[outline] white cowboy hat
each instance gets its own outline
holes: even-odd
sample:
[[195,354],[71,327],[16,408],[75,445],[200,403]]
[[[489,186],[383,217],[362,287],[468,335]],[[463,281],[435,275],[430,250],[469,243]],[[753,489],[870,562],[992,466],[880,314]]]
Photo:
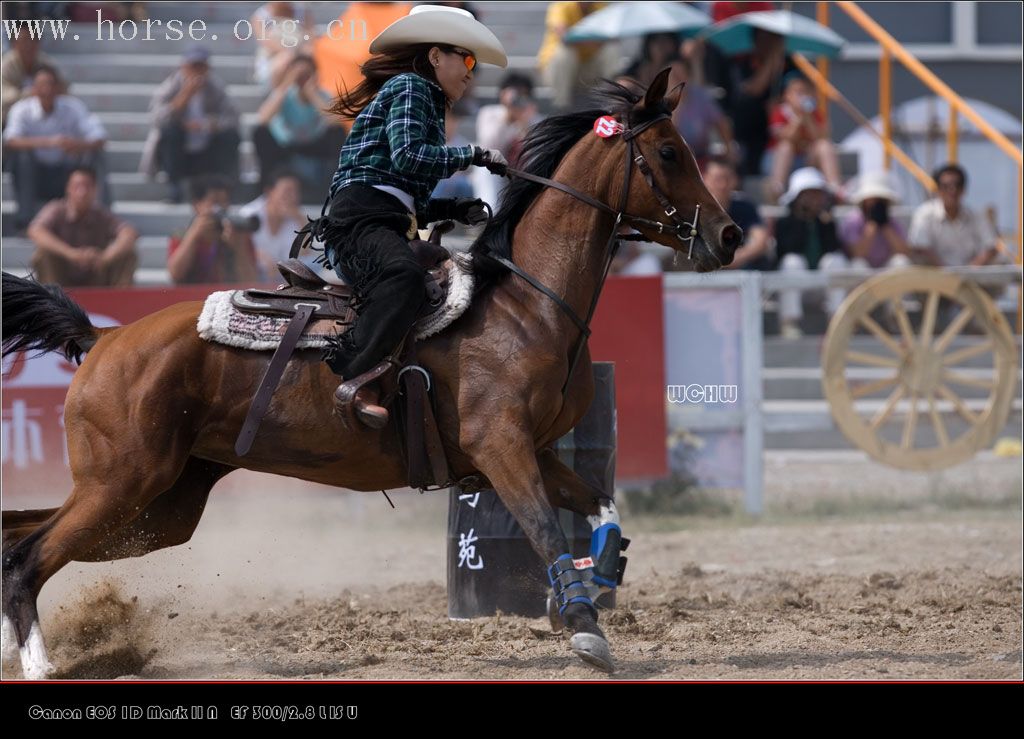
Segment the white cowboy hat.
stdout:
[[418,43],[435,43],[461,47],[472,52],[481,63],[487,63],[503,68],[507,67],[508,62],[506,53],[501,43],[489,29],[474,18],[470,12],[456,8],[432,5],[421,5],[413,8],[408,15],[392,23],[374,38],[369,47],[370,53],[380,53]]
[[859,204],[866,199],[877,198],[883,199],[895,204],[900,201],[899,195],[890,187],[888,175],[884,172],[870,172],[861,176],[855,191],[850,197],[850,203]]
[[820,171],[813,167],[804,167],[794,171],[790,177],[788,191],[778,199],[781,205],[788,205],[803,192],[809,190],[821,190],[828,193],[833,191]]

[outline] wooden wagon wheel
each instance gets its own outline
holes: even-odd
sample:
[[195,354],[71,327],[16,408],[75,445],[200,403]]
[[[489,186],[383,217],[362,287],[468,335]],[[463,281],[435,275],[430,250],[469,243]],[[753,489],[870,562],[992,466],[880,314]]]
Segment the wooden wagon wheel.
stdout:
[[[823,389],[837,426],[852,443],[878,461],[903,469],[933,471],[970,459],[977,451],[989,447],[1008,420],[1017,380],[1016,343],[1005,320],[985,291],[965,276],[926,268],[910,268],[887,272],[872,278],[852,291],[830,322],[823,350]],[[921,311],[916,327],[907,309],[915,300]],[[939,326],[941,302],[949,324]],[[982,335],[962,335],[970,325]],[[963,368],[971,360],[984,367]]]

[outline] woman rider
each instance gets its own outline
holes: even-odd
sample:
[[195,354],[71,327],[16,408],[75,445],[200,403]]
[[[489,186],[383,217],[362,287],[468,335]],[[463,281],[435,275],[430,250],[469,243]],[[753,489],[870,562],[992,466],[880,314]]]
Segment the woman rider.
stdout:
[[[481,199],[429,199],[439,181],[474,164],[502,173],[507,163],[500,152],[470,145],[455,147],[445,146],[445,113],[466,91],[477,61],[507,67],[507,56],[497,37],[465,10],[441,6],[420,5],[381,32],[369,46],[372,57],[360,67],[365,81],[339,97],[330,112],[355,121],[341,152],[328,196],[329,214],[306,226],[324,242],[323,260],[352,287],[358,302],[358,319],[323,355],[333,371],[348,381],[371,369],[396,348],[410,329],[426,297],[424,273],[407,242],[430,222],[448,219],[474,224],[487,219]],[[377,404],[376,392],[366,387],[355,396],[355,411],[372,427],[384,427],[389,412]]]

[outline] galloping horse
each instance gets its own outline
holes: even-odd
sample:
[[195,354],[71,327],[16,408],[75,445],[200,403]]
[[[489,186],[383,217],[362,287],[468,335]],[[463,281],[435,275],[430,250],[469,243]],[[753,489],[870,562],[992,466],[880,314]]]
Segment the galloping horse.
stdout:
[[[555,509],[561,506],[588,517],[607,554],[618,562],[619,537],[603,535],[619,526],[615,504],[560,463],[549,445],[569,431],[585,413],[594,394],[592,370],[578,315],[593,304],[607,273],[610,247],[623,224],[631,224],[643,237],[688,255],[696,271],[710,271],[728,264],[743,235],[703,185],[695,160],[670,120],[681,91],[666,94],[668,71],[663,70],[644,93],[605,81],[596,95],[603,108],[551,117],[534,126],[524,143],[521,176],[508,185],[498,212],[470,249],[480,289],[466,312],[446,330],[417,344],[419,363],[431,372],[444,448],[456,480],[477,474],[489,481],[549,568],[573,652],[603,670],[613,670],[612,656],[589,598],[584,598]],[[297,352],[287,368],[252,449],[245,457],[236,456],[233,445],[268,359],[266,354],[206,342],[195,331],[202,302],[179,303],[120,328],[94,328],[85,313],[58,289],[4,275],[3,352],[28,349],[57,350],[69,358],[87,353],[69,388],[64,411],[73,490],[60,509],[3,512],[3,622],[4,660],[19,656],[24,676],[41,679],[52,673],[38,621],[37,596],[47,580],[71,561],[105,561],[140,555],[189,541],[216,482],[239,467],[361,491],[405,487],[407,480],[397,428],[347,430],[333,413],[330,397],[338,380],[313,349]],[[603,135],[595,135],[595,117],[612,115],[616,121]]]

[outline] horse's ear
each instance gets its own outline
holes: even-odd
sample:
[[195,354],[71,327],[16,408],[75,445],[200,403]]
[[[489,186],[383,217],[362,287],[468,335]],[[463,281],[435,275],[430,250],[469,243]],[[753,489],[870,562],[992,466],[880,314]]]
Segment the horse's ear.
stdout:
[[640,107],[647,109],[651,109],[664,98],[667,87],[668,78],[671,72],[671,67],[666,67],[654,78],[647,90]]
[[668,110],[670,112],[674,111],[681,99],[682,93],[686,83],[682,82],[677,85],[665,96],[664,100]]

